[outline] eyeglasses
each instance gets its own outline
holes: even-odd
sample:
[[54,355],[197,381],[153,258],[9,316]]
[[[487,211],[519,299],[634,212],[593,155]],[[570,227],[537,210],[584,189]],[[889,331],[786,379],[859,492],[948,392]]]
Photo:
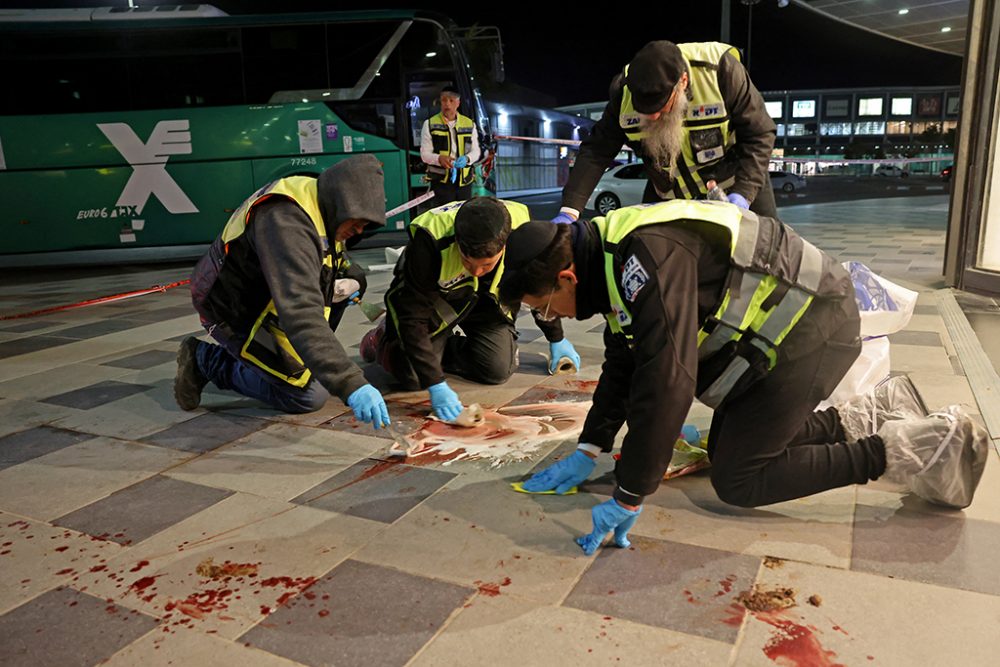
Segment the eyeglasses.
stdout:
[[558,319],[558,315],[554,314],[550,315],[549,312],[552,298],[554,293],[555,287],[553,287],[550,292],[544,312],[540,313],[536,310],[535,313],[536,319],[543,322],[550,322]]

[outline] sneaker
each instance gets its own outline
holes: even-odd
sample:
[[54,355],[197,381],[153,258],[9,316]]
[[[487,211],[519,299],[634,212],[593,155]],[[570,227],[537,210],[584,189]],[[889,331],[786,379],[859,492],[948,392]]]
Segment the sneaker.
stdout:
[[182,341],[177,356],[177,371],[174,384],[174,395],[177,403],[181,409],[188,411],[196,409],[199,405],[202,391],[209,380],[200,372],[197,362],[196,352],[201,343],[196,337],[188,337]]
[[836,406],[847,442],[853,442],[878,432],[882,425],[887,421],[908,418],[925,418],[928,413],[924,404],[911,380],[906,376],[893,376],[882,382],[869,392]]
[[374,362],[377,356],[377,351],[382,338],[385,332],[386,321],[383,317],[376,326],[364,335],[360,343],[359,348],[360,354],[363,360],[368,363]]
[[971,504],[975,490],[981,478],[988,456],[990,439],[986,431],[959,406],[950,406],[926,417],[894,420],[884,423],[878,433],[885,445],[886,467],[884,475],[889,480],[906,486],[914,493],[928,502],[953,508],[963,508]]

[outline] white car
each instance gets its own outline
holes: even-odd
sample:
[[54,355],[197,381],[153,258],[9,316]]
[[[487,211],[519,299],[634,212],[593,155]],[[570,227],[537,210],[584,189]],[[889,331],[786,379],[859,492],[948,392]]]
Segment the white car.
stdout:
[[907,178],[910,174],[905,170],[896,165],[888,164],[879,164],[874,171],[875,175],[885,177],[894,177]]
[[793,173],[781,171],[770,171],[769,174],[773,190],[780,190],[786,193],[792,193],[806,187],[806,178]]
[[647,182],[643,163],[633,163],[610,168],[604,173],[587,202],[585,207],[597,210],[601,215],[605,215],[609,212],[618,208],[642,203],[643,195]]

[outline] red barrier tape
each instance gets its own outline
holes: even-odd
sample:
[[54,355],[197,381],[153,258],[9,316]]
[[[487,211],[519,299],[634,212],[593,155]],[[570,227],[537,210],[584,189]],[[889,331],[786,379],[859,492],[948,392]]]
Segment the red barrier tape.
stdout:
[[67,305],[57,306],[39,310],[11,315],[0,315],[0,320],[12,320],[37,316],[93,305],[112,302],[158,292],[162,293],[173,288],[190,284],[190,280],[183,280],[164,285],[158,285],[147,289],[101,297]]

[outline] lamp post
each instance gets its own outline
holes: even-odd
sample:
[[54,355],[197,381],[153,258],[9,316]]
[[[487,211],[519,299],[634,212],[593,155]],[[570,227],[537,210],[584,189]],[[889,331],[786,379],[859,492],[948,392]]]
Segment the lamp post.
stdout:
[[747,29],[746,52],[746,67],[748,71],[750,70],[751,60],[751,45],[752,23],[752,16],[753,6],[759,3],[761,0],[740,0],[740,3],[748,7],[748,20]]

